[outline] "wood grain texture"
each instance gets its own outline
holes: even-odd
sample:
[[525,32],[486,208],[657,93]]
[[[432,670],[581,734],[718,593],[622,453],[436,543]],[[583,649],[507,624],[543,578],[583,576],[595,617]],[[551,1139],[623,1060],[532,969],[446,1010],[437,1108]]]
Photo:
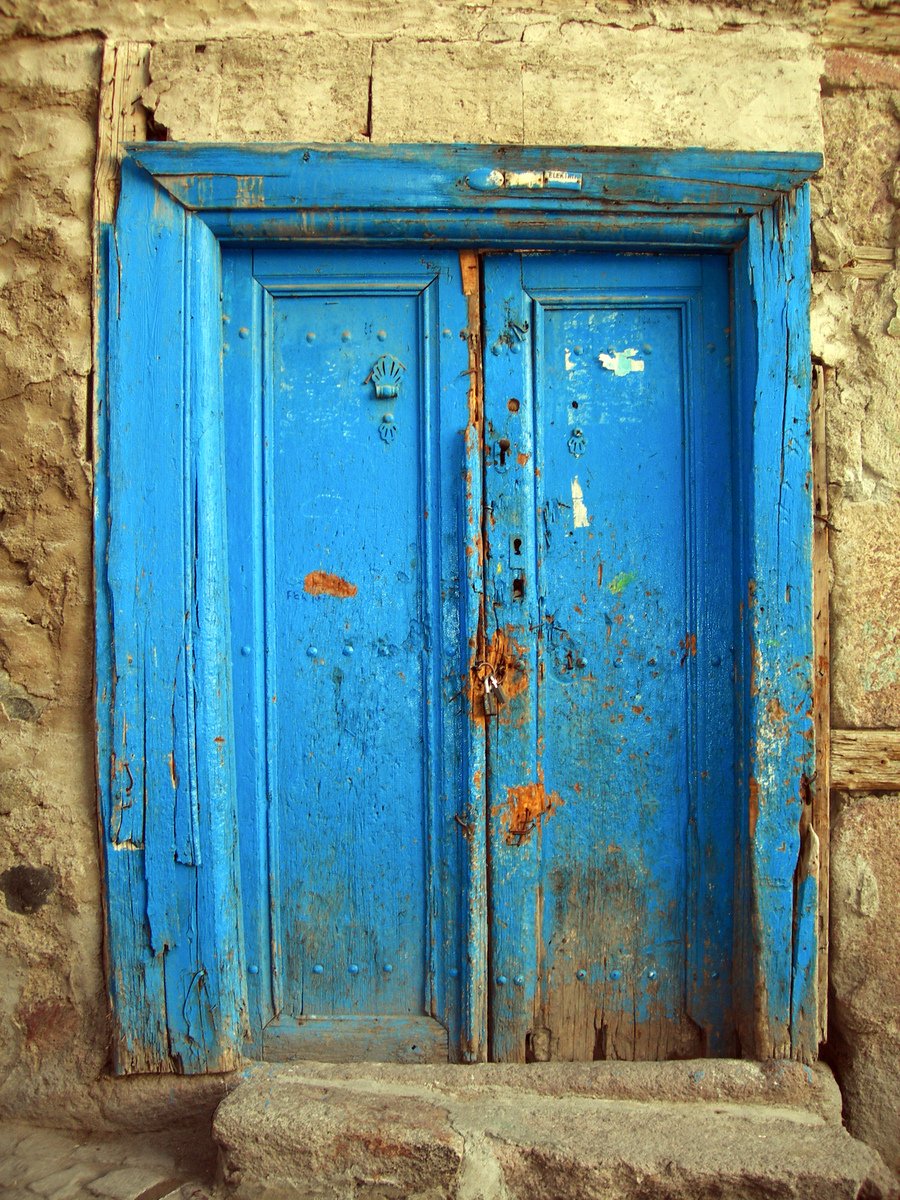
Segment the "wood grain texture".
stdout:
[[128,161],[114,232],[102,227],[107,259],[104,339],[108,368],[98,415],[99,484],[96,495],[96,569],[103,601],[97,611],[99,735],[102,841],[106,861],[109,983],[114,1002],[114,1068],[119,1072],[229,1069],[240,1060],[246,1021],[239,957],[240,933],[237,890],[227,605],[221,603],[224,564],[224,480],[216,465],[222,462],[218,250],[215,238]]
[[900,791],[900,730],[833,730],[831,732],[831,751],[830,782],[832,789],[842,791],[889,792]]
[[[315,238],[323,242],[362,238],[369,241],[422,240],[470,244],[473,219],[481,224],[477,244],[532,246],[637,241],[676,244],[733,244],[742,237],[748,214],[765,208],[822,164],[819,154],[718,154],[702,150],[664,151],[468,146],[229,146],[201,147],[158,142],[131,148],[134,155],[182,204],[200,213],[218,236]],[[555,171],[581,180],[577,188],[514,182]],[[504,180],[497,187],[484,185],[492,174]]]
[[853,48],[875,53],[900,54],[900,2],[896,0],[880,0],[876,3],[862,3],[858,0],[829,0],[821,37],[824,44],[841,48]]
[[464,985],[462,991],[460,1058],[466,1062],[483,1062],[488,1056],[488,991],[489,985],[487,895],[486,724],[481,696],[481,667],[487,655],[484,574],[484,554],[488,516],[484,502],[484,410],[482,352],[481,262],[476,252],[463,250],[459,255],[461,285],[466,303],[465,339],[467,348],[468,409],[465,430],[465,460],[460,492],[463,525],[460,577],[464,592],[463,609],[465,626],[469,633],[464,646],[460,674],[466,718],[463,809],[454,815],[465,850],[464,866],[466,919]]
[[825,1041],[827,1029],[829,910],[830,784],[830,569],[825,411],[825,371],[821,365],[814,365],[812,379],[811,426],[813,501],[813,635],[814,639],[813,710],[815,737],[815,762],[811,822],[818,839],[818,965],[819,1041]]
[[438,1064],[448,1062],[448,1037],[446,1028],[436,1020],[426,1017],[399,1017],[384,1016],[362,1018],[340,1017],[293,1020],[285,1019],[272,1023],[263,1031],[262,1054],[267,1062],[310,1061],[345,1063],[379,1061],[408,1064]]
[[139,102],[141,93],[149,82],[150,43],[112,42],[107,40],[103,44],[99,95],[97,151],[94,190],[94,220],[104,225],[114,218],[119,184],[119,167],[126,145],[142,142],[146,136],[146,112]]
[[809,912],[810,871],[816,863],[815,855],[801,856],[801,834],[808,823],[814,765],[813,688],[812,499],[811,495],[809,309],[810,222],[808,184],[750,222],[747,255],[750,286],[757,316],[756,329],[741,338],[740,377],[743,394],[744,512],[748,525],[745,551],[746,593],[741,615],[747,652],[743,667],[743,705],[748,755],[746,763],[747,879],[738,892],[750,897],[743,972],[748,990],[743,1006],[742,1047],[761,1057],[816,1057],[818,1021],[808,962],[817,950],[798,935],[801,890],[804,912]]
[[[542,147],[453,145],[441,147],[356,145],[243,147],[236,145],[206,146],[172,143],[148,143],[133,148],[134,157],[186,206],[198,210],[370,208],[374,190],[384,208],[411,210],[458,206],[474,212],[484,208],[486,199],[499,210],[522,208],[578,212],[588,201],[599,210],[627,205],[630,211],[659,211],[670,206],[686,213],[710,211],[739,215],[772,205],[778,193],[788,190],[821,165],[820,155],[738,152],[724,154],[697,149],[674,151]],[[552,179],[541,181],[534,177],[554,171],[579,179],[577,185],[557,186]]]

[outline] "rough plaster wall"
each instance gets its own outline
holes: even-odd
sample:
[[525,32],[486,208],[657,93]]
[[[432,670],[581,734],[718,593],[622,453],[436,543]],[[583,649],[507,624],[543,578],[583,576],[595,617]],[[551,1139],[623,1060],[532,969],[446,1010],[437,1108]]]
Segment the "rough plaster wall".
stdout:
[[[90,700],[90,527],[89,523],[90,199],[101,36],[154,41],[145,105],[170,136],[207,140],[449,140],[711,146],[723,148],[816,149],[825,144],[828,165],[816,192],[815,352],[828,367],[828,438],[834,526],[834,695],[837,724],[900,726],[898,527],[900,492],[897,400],[896,273],[863,280],[855,266],[858,247],[895,245],[898,147],[897,71],[888,56],[820,53],[815,39],[824,4],[776,0],[726,5],[556,2],[466,4],[456,0],[333,0],[327,9],[317,0],[108,1],[100,8],[90,0],[0,3],[0,128],[0,328],[5,366],[0,388],[0,885],[0,1107],[112,1122],[165,1121],[167,1112],[205,1114],[221,1093],[220,1082],[168,1079],[97,1085],[106,1057]],[[835,1042],[853,1047],[837,1064],[847,1077],[848,1112],[858,1133],[887,1149],[886,1106],[865,1107],[870,1082],[897,1096],[897,1082],[876,1074],[895,1042],[877,987],[850,1002],[847,970],[835,972]],[[885,853],[898,819],[890,802],[849,803],[835,847],[835,872],[862,854],[883,897],[897,878]],[[834,939],[845,964],[856,956],[883,979],[838,901]]]
[[882,62],[865,55],[832,54],[828,58],[822,105],[826,137],[826,169],[814,195],[814,235],[817,270],[813,311],[813,351],[828,367],[827,435],[834,572],[832,599],[833,721],[838,728],[900,727],[900,557],[897,553],[897,531],[900,526],[900,322],[896,321],[899,283],[896,258],[880,279],[859,279],[855,267],[857,246],[896,248],[900,228],[900,62]]
[[5,45],[0,56],[0,177],[4,182],[0,206],[0,354],[4,363],[0,391],[0,825],[2,840],[0,922],[0,1095],[11,1095],[30,1073],[30,1089],[63,1087],[66,1077],[57,1064],[76,1062],[80,1074],[102,1068],[104,1040],[96,831],[90,796],[95,788],[92,755],[90,456],[86,433],[91,362],[91,191],[94,154],[97,60],[95,40],[78,38],[47,45],[22,40]]
[[[143,99],[173,140],[370,140],[377,142],[458,141],[546,144],[630,145],[705,145],[723,149],[822,150],[818,95],[821,60],[807,33],[778,27],[727,24],[723,14],[715,27],[674,32],[654,24],[631,31],[594,19],[572,19],[573,11],[583,16],[583,6],[566,6],[551,21],[541,14],[508,13],[504,22],[452,32],[396,33],[349,38],[311,31],[301,38],[283,36],[242,41],[173,41],[153,47],[150,86]],[[246,94],[265,74],[270,102],[247,113]]]
[[[832,714],[834,726],[848,728],[900,728],[900,396],[900,281],[896,251],[900,229],[900,60],[834,51],[826,58],[822,103],[826,151],[825,171],[814,191],[814,255],[813,352],[826,366],[826,409],[832,557]],[[900,807],[895,797],[859,797],[839,796],[832,838],[831,1007],[828,1054],[840,1079],[850,1130],[875,1145],[895,1170],[900,1171],[900,1027],[897,1016],[898,885],[900,881]],[[867,272],[860,247],[884,249],[880,278],[859,278]]]

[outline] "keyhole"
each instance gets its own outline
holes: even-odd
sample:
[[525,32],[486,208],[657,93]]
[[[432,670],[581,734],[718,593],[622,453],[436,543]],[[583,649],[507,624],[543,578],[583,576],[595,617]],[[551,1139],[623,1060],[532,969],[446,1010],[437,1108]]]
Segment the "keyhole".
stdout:
[[516,555],[521,555],[522,551],[522,539],[519,537],[514,537],[512,542],[513,548],[513,553]]
[[499,453],[499,464],[501,467],[505,465],[507,457],[510,451],[510,441],[506,438],[501,438],[498,443]]

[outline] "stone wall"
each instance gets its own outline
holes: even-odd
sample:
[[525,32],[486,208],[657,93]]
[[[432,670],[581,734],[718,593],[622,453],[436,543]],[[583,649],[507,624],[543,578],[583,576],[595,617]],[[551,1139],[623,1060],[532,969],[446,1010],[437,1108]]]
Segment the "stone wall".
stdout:
[[[166,1114],[205,1113],[222,1092],[219,1080],[109,1081],[93,749],[91,619],[91,204],[103,40],[151,42],[148,79],[136,110],[152,135],[188,140],[473,141],[800,150],[825,149],[826,167],[815,187],[813,353],[826,367],[833,566],[833,719],[843,728],[900,727],[900,558],[896,550],[900,513],[900,287],[895,256],[900,150],[899,60],[881,48],[897,4],[871,0],[853,24],[850,5],[788,0],[720,5],[573,0],[465,3],[454,0],[226,0],[105,0],[5,0],[0,9],[0,302],[0,890],[0,1109],[97,1124],[167,1120]],[[898,812],[891,797],[843,798],[835,825],[832,1025],[828,1048],[843,1083],[851,1128],[897,1161],[890,1123],[900,1092],[889,918],[896,893]]]

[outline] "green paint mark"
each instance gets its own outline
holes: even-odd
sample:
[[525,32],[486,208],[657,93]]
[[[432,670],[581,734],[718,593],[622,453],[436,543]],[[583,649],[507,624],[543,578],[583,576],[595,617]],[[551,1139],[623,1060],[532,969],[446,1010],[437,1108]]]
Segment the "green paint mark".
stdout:
[[609,590],[615,595],[621,594],[626,587],[636,579],[636,573],[632,572],[622,572],[615,576],[609,583]]

